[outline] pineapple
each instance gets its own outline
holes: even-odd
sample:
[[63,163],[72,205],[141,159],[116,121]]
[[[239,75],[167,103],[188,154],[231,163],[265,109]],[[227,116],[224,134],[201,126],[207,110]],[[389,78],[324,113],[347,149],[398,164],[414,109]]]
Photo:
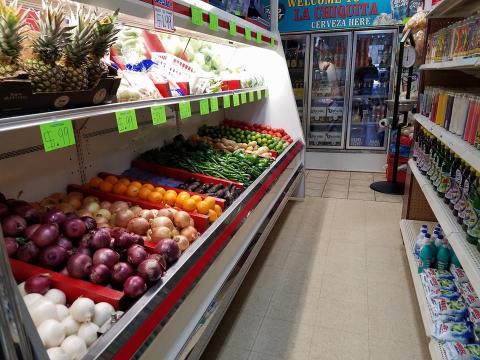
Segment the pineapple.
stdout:
[[115,24],[116,19],[118,15],[119,10],[117,9],[112,16],[106,16],[96,20],[93,34],[92,49],[87,58],[87,65],[89,77],[89,88],[93,88],[102,77],[108,74],[108,68],[102,59],[107,53],[110,47],[114,44],[117,39],[117,35],[119,31]]
[[72,13],[72,18],[76,24],[71,37],[64,50],[64,55],[60,62],[62,68],[64,73],[64,90],[71,91],[88,90],[88,71],[86,63],[87,56],[91,51],[93,36],[93,31],[95,23],[91,14],[87,12],[84,7],[78,7],[76,13]]
[[23,47],[22,44],[26,37],[26,31],[27,31],[25,19],[26,17],[26,13],[21,14],[19,9],[17,7],[17,0],[12,1],[8,6],[4,0],[0,0],[0,80],[8,78],[14,78],[21,69],[18,60]]
[[61,56],[63,48],[68,40],[71,28],[64,26],[64,22],[65,18],[63,5],[54,6],[50,3],[42,2],[42,9],[39,14],[37,24],[39,31],[39,36],[33,42],[32,49],[34,56],[24,62],[24,67],[28,74],[32,84],[34,92],[59,92],[63,90],[64,75],[62,69],[57,63]]

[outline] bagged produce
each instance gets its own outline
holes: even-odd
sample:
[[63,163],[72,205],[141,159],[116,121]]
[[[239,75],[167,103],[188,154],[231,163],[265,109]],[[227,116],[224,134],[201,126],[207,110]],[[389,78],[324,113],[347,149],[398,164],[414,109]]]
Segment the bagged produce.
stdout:
[[434,277],[438,279],[446,279],[453,280],[454,278],[453,274],[446,270],[442,270],[431,268],[424,270],[425,275],[429,277]]
[[433,299],[444,298],[450,300],[457,300],[461,296],[459,292],[454,291],[437,288],[438,289],[427,289],[427,294],[429,298]]
[[463,269],[455,266],[455,265],[452,264],[450,267],[450,271],[453,276],[456,283],[463,283],[468,282],[468,278]]
[[451,280],[447,279],[438,279],[435,277],[427,276],[426,274],[422,273],[420,276],[424,285],[429,289],[442,289],[446,290],[455,291],[456,289],[455,283]]
[[467,344],[473,340],[473,334],[471,325],[465,322],[461,323],[450,323],[436,322],[434,326],[431,336],[441,342],[447,342],[454,341],[462,343]]
[[468,314],[468,307],[463,301],[459,300],[450,300],[443,298],[437,299],[431,299],[432,308],[435,316],[442,316],[444,315],[456,317],[456,318],[461,317],[465,318]]

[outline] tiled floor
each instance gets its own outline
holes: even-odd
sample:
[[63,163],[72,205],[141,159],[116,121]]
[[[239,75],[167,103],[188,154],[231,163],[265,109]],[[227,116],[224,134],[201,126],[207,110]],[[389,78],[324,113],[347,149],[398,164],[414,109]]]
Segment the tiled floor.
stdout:
[[387,195],[373,191],[369,186],[372,182],[386,180],[385,175],[381,173],[343,172],[337,171],[307,170],[306,183],[305,181],[306,191],[306,195],[312,197],[318,197],[359,200],[364,200],[390,202],[402,202],[401,196]]
[[[308,196],[304,202],[290,202],[266,242],[205,352],[201,360],[425,360],[430,358],[399,229],[401,203],[384,201],[352,200],[359,194],[370,194],[365,188],[373,175],[329,172],[319,173],[310,172],[308,176],[309,190],[314,192],[316,185],[323,188],[323,197]],[[338,194],[348,198],[339,200]]]

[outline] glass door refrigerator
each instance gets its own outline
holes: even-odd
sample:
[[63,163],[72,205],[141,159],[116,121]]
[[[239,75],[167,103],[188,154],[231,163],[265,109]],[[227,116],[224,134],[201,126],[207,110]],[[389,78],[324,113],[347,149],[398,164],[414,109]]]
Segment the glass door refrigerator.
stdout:
[[309,88],[308,97],[309,109],[307,129],[307,147],[312,148],[324,148],[343,149],[345,145],[345,127],[348,114],[347,110],[350,78],[350,69],[349,62],[351,51],[351,32],[335,33],[316,34],[311,36],[311,70],[309,76]]
[[351,78],[351,91],[349,99],[349,110],[347,141],[347,149],[385,150],[388,142],[388,130],[379,126],[379,121],[387,116],[386,100],[391,98],[393,82],[392,78],[394,67],[395,42],[396,30],[392,29],[384,30],[356,31],[353,38],[353,52]]
[[289,35],[287,36],[282,36],[282,42],[288,69],[290,74],[290,77],[300,119],[305,135],[306,124],[305,126],[306,110],[306,104],[308,84],[308,76],[309,68],[308,64],[309,56],[309,49],[310,35]]

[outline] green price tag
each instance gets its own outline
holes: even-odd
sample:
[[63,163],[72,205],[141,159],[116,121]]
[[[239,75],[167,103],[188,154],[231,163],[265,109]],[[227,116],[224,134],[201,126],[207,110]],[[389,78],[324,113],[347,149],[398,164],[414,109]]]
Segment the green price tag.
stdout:
[[178,104],[179,106],[180,119],[185,119],[191,117],[191,110],[190,101],[182,101]]
[[254,93],[253,91],[248,93],[249,101],[250,102],[254,102]]
[[209,16],[209,26],[210,30],[217,31],[219,31],[218,16],[212,13],[210,13]]
[[63,120],[40,125],[40,130],[44,147],[45,152],[47,152],[72,145],[76,143],[72,124],[72,120]]
[[208,99],[203,99],[199,101],[200,110],[200,114],[202,115],[206,115],[209,114],[210,110],[209,109],[209,103]]
[[269,93],[268,89],[265,89],[265,98],[268,98],[269,97]]
[[261,36],[262,36],[260,32],[258,30],[256,33],[256,43],[260,44],[261,42]]
[[128,132],[128,131],[137,130],[138,128],[136,113],[134,109],[130,110],[119,111],[115,113],[117,124],[118,129],[119,133]]
[[233,94],[233,104],[235,107],[240,105],[240,99],[239,94]]
[[262,91],[261,90],[257,90],[257,100],[261,100],[262,98]]
[[166,111],[165,106],[161,105],[159,106],[155,106],[150,108],[152,119],[153,125],[157,125],[162,124],[167,122],[166,115]]
[[251,40],[251,31],[247,26],[245,29],[245,39],[249,41]]
[[246,103],[247,99],[247,93],[244,92],[240,94],[241,99],[241,103],[244,104]]
[[202,10],[199,8],[195,6],[192,6],[191,9],[191,13],[192,17],[191,20],[194,25],[199,25],[197,26],[203,25],[203,19]]
[[229,21],[229,35],[234,36],[236,36],[237,31],[236,28],[236,22],[234,21]]
[[226,108],[230,108],[231,104],[230,97],[229,95],[224,95],[223,98],[223,107]]
[[275,40],[272,36],[270,43],[270,44],[273,48],[275,45]]
[[215,112],[219,110],[218,96],[210,99],[210,108],[212,112]]

